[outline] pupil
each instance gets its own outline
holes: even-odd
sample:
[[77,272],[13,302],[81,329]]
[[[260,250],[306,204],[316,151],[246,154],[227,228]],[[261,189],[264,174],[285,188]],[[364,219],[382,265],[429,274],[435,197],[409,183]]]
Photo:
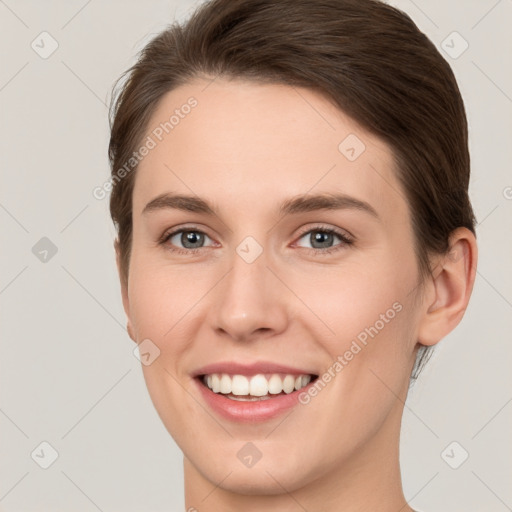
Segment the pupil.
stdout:
[[182,239],[181,241],[184,247],[190,248],[194,248],[195,247],[190,247],[190,244],[194,245],[202,242],[202,239],[203,235],[196,232],[187,232],[182,234]]
[[312,237],[312,245],[315,249],[319,247],[315,247],[314,243],[316,243],[320,244],[320,247],[329,247],[332,241],[333,234],[332,233],[320,232],[316,232],[316,233],[311,235]]

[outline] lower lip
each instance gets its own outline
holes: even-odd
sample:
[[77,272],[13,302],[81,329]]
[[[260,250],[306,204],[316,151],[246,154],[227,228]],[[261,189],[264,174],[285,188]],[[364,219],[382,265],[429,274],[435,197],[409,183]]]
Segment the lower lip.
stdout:
[[200,378],[193,378],[206,402],[212,409],[223,417],[231,421],[251,423],[258,422],[262,422],[276,417],[288,410],[299,404],[298,398],[300,394],[308,389],[315,381],[311,382],[306,386],[289,394],[278,395],[273,398],[255,401],[239,401],[226,398],[224,395],[215,393],[202,383]]

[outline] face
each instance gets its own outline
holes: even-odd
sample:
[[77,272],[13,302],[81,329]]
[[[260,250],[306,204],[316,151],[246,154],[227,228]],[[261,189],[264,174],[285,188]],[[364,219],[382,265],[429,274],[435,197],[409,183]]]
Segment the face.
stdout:
[[410,213],[396,177],[391,149],[312,90],[218,79],[211,83],[199,80],[171,91],[161,100],[149,124],[145,139],[151,147],[138,166],[133,195],[133,241],[127,288],[122,292],[133,338],[149,352],[142,369],[152,401],[165,426],[181,448],[191,469],[216,485],[230,474],[220,487],[238,492],[273,493],[297,489],[312,481],[375,457],[394,453],[403,404],[414,359],[418,321],[418,268],[414,250]]

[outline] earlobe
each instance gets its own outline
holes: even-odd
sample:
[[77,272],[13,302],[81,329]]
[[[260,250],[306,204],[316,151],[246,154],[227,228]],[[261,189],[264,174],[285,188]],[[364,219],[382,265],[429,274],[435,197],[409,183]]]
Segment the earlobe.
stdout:
[[128,287],[123,275],[121,261],[121,256],[118,239],[116,238],[114,245],[116,257],[116,262],[121,289],[122,301],[124,310],[127,317],[127,330],[128,334],[133,341],[137,343],[136,337],[134,336],[133,329],[131,324],[129,302],[128,291]]
[[425,311],[421,320],[417,338],[420,344],[428,346],[435,345],[455,328],[461,320],[467,307],[472,291],[476,274],[477,252],[476,240],[474,235],[468,228],[459,228],[452,233],[450,240],[450,251],[440,258],[433,272],[432,281],[432,293],[424,305]]

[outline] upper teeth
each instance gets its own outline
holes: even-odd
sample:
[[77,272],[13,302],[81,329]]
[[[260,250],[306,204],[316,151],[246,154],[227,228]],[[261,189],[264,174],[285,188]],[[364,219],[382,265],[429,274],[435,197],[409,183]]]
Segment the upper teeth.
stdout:
[[242,375],[237,375],[219,374],[216,373],[203,376],[203,381],[214,393],[241,395],[264,396],[268,394],[278,394],[283,391],[287,394],[300,389],[308,384],[311,379],[310,375],[270,374],[270,375],[259,374],[249,377]]

